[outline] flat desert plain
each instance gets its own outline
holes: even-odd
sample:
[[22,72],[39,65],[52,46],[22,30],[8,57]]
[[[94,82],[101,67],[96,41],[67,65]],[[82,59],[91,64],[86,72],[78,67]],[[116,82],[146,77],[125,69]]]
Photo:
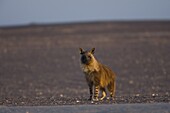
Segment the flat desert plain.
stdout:
[[[170,103],[170,25],[169,21],[140,21],[138,22],[100,22],[86,23],[64,24],[38,25],[32,25],[16,27],[1,27],[0,30],[0,105],[11,106],[22,106],[67,105],[98,104],[131,103]],[[89,96],[88,87],[80,67],[80,62],[79,47],[86,49],[96,48],[95,57],[102,63],[110,67],[117,75],[116,84],[117,82],[116,91],[116,95],[114,100],[107,100],[96,102],[88,101]]]

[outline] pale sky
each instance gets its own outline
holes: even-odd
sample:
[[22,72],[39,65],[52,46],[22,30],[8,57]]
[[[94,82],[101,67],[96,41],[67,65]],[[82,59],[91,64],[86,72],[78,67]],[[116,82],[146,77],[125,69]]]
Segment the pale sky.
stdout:
[[49,23],[61,23],[82,22],[96,21],[117,20],[170,20],[170,0],[0,0],[0,26],[22,25],[26,25],[32,23],[42,24]]

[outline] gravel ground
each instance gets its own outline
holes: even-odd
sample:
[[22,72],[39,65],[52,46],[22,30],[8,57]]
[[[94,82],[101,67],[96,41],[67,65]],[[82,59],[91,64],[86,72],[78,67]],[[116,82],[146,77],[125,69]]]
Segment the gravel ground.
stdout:
[[146,104],[125,104],[103,105],[104,104],[98,105],[69,105],[59,106],[28,106],[10,107],[0,106],[0,111],[3,113],[57,113],[55,112],[64,113],[169,113],[170,111],[170,103],[160,103],[148,104],[144,103]]
[[[105,22],[68,24],[50,25],[39,25],[20,27],[0,28],[0,105],[11,106],[23,106],[27,105],[31,106],[58,105],[96,104],[133,103],[155,103],[159,102],[168,103],[170,102],[170,44],[170,22],[154,22]],[[79,47],[89,49],[95,46],[96,50],[95,55],[99,61],[113,69],[117,75],[117,83],[116,96],[114,101],[106,100],[98,102],[92,102],[87,100],[88,96],[88,88],[83,73],[81,72],[79,58],[80,60]]]

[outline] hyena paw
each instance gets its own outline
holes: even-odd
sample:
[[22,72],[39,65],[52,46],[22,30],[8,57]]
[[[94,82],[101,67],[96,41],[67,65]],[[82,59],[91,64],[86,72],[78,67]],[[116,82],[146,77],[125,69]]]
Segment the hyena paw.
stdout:
[[97,98],[93,98],[93,101],[99,101],[99,99]]
[[111,101],[116,99],[113,97],[107,97],[106,99]]
[[101,101],[105,99],[107,97],[105,96],[101,97],[99,100]]

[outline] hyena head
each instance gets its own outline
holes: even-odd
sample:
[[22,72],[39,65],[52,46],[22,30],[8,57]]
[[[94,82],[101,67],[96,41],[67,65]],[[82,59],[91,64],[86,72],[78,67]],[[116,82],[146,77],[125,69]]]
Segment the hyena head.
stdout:
[[93,63],[93,62],[95,59],[93,54],[94,54],[95,47],[94,49],[93,47],[90,51],[85,51],[81,48],[79,48],[81,56],[81,63],[84,64],[88,65],[92,63]]

